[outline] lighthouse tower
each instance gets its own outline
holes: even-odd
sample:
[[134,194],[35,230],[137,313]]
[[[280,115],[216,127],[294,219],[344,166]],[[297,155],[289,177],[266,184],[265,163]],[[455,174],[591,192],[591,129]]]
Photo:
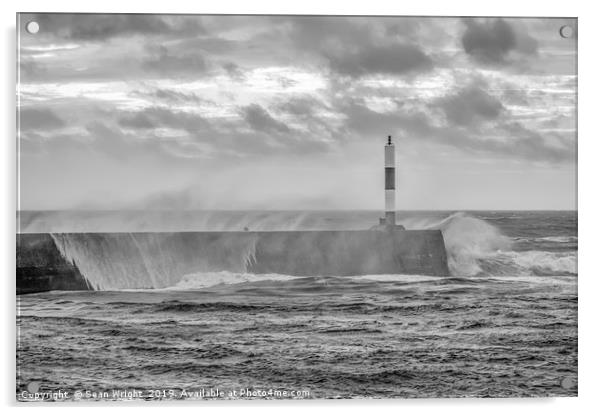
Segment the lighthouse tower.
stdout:
[[389,134],[387,143],[385,146],[385,217],[385,225],[393,227],[396,225],[395,202],[395,147],[391,140],[391,136]]

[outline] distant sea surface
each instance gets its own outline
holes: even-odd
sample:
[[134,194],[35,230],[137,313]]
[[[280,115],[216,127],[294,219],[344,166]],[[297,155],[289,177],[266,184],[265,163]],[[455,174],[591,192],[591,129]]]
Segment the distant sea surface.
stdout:
[[[225,398],[388,398],[577,396],[577,212],[472,211],[468,212],[398,212],[398,221],[410,229],[442,229],[452,277],[431,277],[415,275],[362,275],[350,277],[297,276],[200,271],[183,276],[170,287],[80,292],[54,292],[17,296],[17,400],[31,400],[31,391],[68,391],[68,399],[212,399],[221,391]],[[78,232],[212,230],[366,229],[376,223],[380,212],[19,212],[19,232]],[[111,278],[98,268],[95,279]],[[111,258],[91,258],[100,263]],[[85,255],[85,244],[78,250]]]

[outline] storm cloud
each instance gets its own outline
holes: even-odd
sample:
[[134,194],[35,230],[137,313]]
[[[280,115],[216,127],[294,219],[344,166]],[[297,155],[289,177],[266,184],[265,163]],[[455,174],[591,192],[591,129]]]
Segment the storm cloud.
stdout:
[[51,130],[58,129],[64,126],[65,122],[52,111],[46,108],[25,107],[20,109],[19,113],[20,117],[20,128],[24,130]]
[[507,63],[510,52],[515,51],[528,55],[536,53],[538,48],[537,41],[527,34],[518,32],[510,23],[503,19],[496,19],[481,21],[474,19],[464,19],[466,30],[462,37],[462,44],[466,52],[475,59],[485,63],[496,64]]
[[444,112],[448,121],[453,124],[465,126],[482,121],[489,121],[497,119],[504,109],[503,104],[496,98],[490,95],[478,85],[471,85],[441,99],[438,104]]
[[[490,173],[507,187],[498,190],[514,201],[508,170],[512,168],[546,180],[558,171],[574,171],[576,163],[576,40],[558,38],[558,24],[576,25],[575,19],[449,18],[294,16],[100,15],[84,14],[22,14],[21,21],[38,20],[42,30],[34,37],[19,26],[19,114],[22,144],[23,176],[32,190],[24,206],[45,206],[41,195],[53,185],[45,181],[51,174],[70,187],[83,205],[89,191],[120,187],[120,178],[127,176],[148,193],[145,200],[169,190],[170,181],[156,166],[177,176],[179,181],[210,183],[212,176],[233,177],[227,184],[235,193],[243,183],[233,172],[244,166],[246,180],[272,180],[258,166],[288,167],[292,162],[300,166],[294,174],[283,168],[281,173],[290,183],[304,179],[308,197],[330,206],[350,206],[328,194],[311,194],[324,183],[310,172],[328,172],[336,162],[349,175],[379,188],[382,143],[389,134],[395,139],[403,167],[431,175],[435,188],[447,175],[446,169],[487,196],[489,189],[472,181],[469,170],[479,177]],[[118,173],[110,184],[102,167],[108,163]],[[88,190],[75,179],[84,168]],[[136,203],[124,191],[123,203],[131,207]],[[367,192],[358,184],[355,199]]]
[[[357,77],[365,75],[376,74],[394,75],[427,71],[433,68],[434,63],[418,44],[414,43],[412,37],[401,38],[393,35],[402,32],[397,23],[368,17],[364,18],[343,18],[312,16],[307,16],[302,18],[284,18],[292,28],[289,34],[291,41],[295,47],[305,52],[317,53],[327,64],[328,68],[338,74]],[[411,20],[399,18],[404,21],[405,34],[412,34],[416,27]],[[382,31],[383,26],[387,29]]]
[[182,16],[174,19],[168,16],[137,14],[87,14],[45,13],[31,15],[31,19],[39,22],[41,28],[40,35],[57,37],[62,39],[92,41],[104,41],[115,37],[144,35],[148,36],[159,35],[196,34],[203,33],[204,29],[200,20],[193,17]]
[[382,74],[393,75],[432,70],[433,64],[431,60],[418,46],[409,44],[393,44],[388,46],[377,46],[349,52],[339,55],[334,54],[328,57],[331,68],[335,71],[342,74],[357,76],[372,74]]
[[209,68],[209,64],[206,58],[200,52],[184,55],[175,55],[170,53],[167,47],[161,46],[154,48],[150,48],[151,52],[151,56],[145,59],[142,63],[142,67],[147,70],[157,72],[160,74],[173,76],[182,73],[187,73],[191,75],[202,76]]
[[284,123],[277,120],[273,117],[263,108],[257,104],[252,104],[242,109],[242,111],[244,118],[251,127],[259,131],[270,133],[286,133],[291,130]]
[[120,125],[128,128],[139,129],[146,129],[169,128],[187,131],[193,133],[199,133],[209,127],[209,124],[206,119],[196,114],[171,110],[167,108],[155,107],[151,107],[140,111],[124,115],[119,120]]

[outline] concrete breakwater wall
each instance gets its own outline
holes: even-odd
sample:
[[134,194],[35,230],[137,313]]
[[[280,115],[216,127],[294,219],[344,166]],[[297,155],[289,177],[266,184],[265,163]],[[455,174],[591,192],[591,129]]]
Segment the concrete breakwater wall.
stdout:
[[76,265],[66,260],[56,246],[54,241],[49,234],[16,234],[16,294],[24,294],[56,290],[87,290],[91,288],[79,271]]
[[57,290],[163,288],[175,285],[185,274],[220,271],[243,272],[258,274],[271,273],[299,276],[342,276],[380,274],[411,274],[444,276],[449,274],[443,237],[439,230],[410,230],[391,229],[387,230],[343,231],[210,232],[106,233],[17,234],[17,293],[24,293]]

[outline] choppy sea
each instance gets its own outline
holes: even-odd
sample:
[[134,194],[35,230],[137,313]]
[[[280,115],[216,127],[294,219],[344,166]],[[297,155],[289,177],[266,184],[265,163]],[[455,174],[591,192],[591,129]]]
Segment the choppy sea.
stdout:
[[[57,400],[186,399],[267,399],[577,396],[577,212],[473,211],[469,212],[399,212],[399,221],[409,229],[442,229],[452,277],[431,277],[415,275],[362,275],[350,277],[294,276],[201,271],[183,275],[172,287],[71,292],[61,291],[17,296],[17,400],[34,400],[34,393],[65,391],[68,395],[50,397]],[[378,212],[189,212],[185,213],[141,212],[23,212],[18,216],[20,232],[183,230],[367,229],[378,219]]]

